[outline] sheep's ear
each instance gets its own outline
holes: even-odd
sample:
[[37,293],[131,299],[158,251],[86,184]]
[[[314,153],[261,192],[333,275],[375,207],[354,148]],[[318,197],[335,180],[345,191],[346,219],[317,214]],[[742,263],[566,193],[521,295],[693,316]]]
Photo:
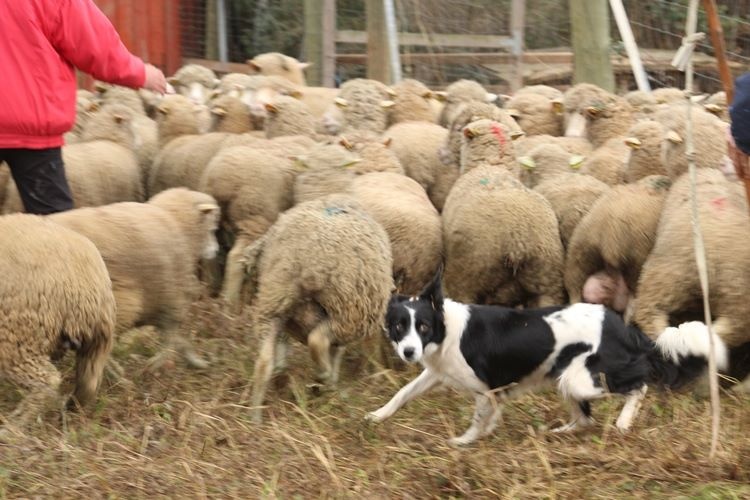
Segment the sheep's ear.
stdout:
[[113,117],[114,121],[118,124],[120,124],[126,121],[127,119],[128,118],[124,115],[120,114],[114,114]]
[[342,136],[339,141],[339,145],[343,146],[344,147],[348,150],[352,150],[354,146],[346,137]]
[[528,169],[533,169],[537,167],[533,158],[529,156],[522,156],[518,158],[519,163],[524,167]]
[[271,103],[266,103],[264,106],[267,112],[274,114],[278,113],[278,107],[275,105]]
[[430,99],[434,98],[433,92],[429,90],[428,90],[421,95],[422,98],[426,99]]
[[463,136],[469,139],[473,139],[477,134],[472,129],[467,126],[463,128]]
[[313,65],[313,63],[309,62],[299,62],[298,65],[299,69],[304,70]]
[[596,118],[603,110],[601,107],[597,106],[590,106],[585,109],[585,111],[586,115],[591,118]]
[[485,101],[489,103],[495,102],[498,98],[498,95],[493,93],[486,93],[485,97]]
[[576,170],[580,169],[585,159],[585,157],[581,155],[574,155],[569,158],[569,167],[572,169]]
[[558,98],[551,100],[551,106],[553,111],[556,113],[560,114],[564,112],[564,105],[562,99]]
[[174,76],[170,76],[172,77],[167,78],[167,83],[174,86],[179,86],[181,83],[179,77]]
[[157,112],[162,114],[164,115],[168,115],[169,113],[169,108],[164,104],[160,104],[156,109]]
[[433,92],[432,93],[434,98],[439,101],[444,103],[447,99],[447,93],[444,91],[435,91]]
[[391,100],[385,100],[380,102],[380,106],[383,108],[388,109],[394,106],[395,104],[395,102]]
[[713,103],[708,104],[704,105],[704,107],[707,111],[717,115],[722,113],[723,109],[720,105]]
[[429,300],[436,311],[442,310],[444,298],[442,288],[442,283],[443,265],[441,264],[429,284],[424,288],[420,294],[420,299],[425,300]]
[[362,161],[361,159],[357,158],[355,158],[339,165],[339,168],[345,168],[343,169],[351,168]]
[[392,143],[392,138],[390,137],[386,137],[382,142],[384,146],[389,147]]
[[100,81],[96,81],[93,86],[94,86],[94,90],[98,92],[104,92],[106,91],[108,87],[105,83]]
[[627,137],[624,141],[625,144],[629,147],[634,150],[640,149],[642,145],[641,141],[638,138],[634,137]]
[[300,171],[307,170],[308,166],[305,161],[305,157],[298,155],[292,155],[288,157],[292,162],[295,170]]
[[336,106],[340,108],[346,108],[348,105],[348,101],[345,99],[340,97],[336,97],[334,103],[335,101]]
[[95,102],[89,102],[84,108],[86,112],[93,112],[97,111],[101,108],[100,107],[99,103]]
[[511,108],[506,110],[507,112],[512,118],[517,119],[521,117],[521,114],[519,110],[514,108]]
[[221,95],[221,91],[218,89],[213,89],[209,94],[209,99],[211,100],[216,98],[220,96]]
[[681,144],[683,141],[682,137],[676,132],[674,130],[670,130],[667,134],[666,136],[667,140],[668,140],[674,144]]
[[202,203],[197,206],[197,208],[203,215],[215,212],[219,210],[219,208],[217,205],[210,203]]
[[512,141],[514,141],[526,135],[525,132],[521,131],[522,130],[516,130],[518,131],[514,131],[510,132],[510,136]]
[[303,95],[303,92],[299,90],[295,89],[294,90],[290,90],[284,93],[287,95],[296,99],[302,99]]
[[214,88],[218,87],[220,83],[220,79],[216,78],[213,79],[211,87]]
[[253,70],[257,72],[261,72],[262,70],[261,66],[253,59],[250,59],[245,62],[250,66],[250,68]]
[[222,117],[226,115],[227,113],[226,109],[218,106],[211,109],[211,113],[218,116]]

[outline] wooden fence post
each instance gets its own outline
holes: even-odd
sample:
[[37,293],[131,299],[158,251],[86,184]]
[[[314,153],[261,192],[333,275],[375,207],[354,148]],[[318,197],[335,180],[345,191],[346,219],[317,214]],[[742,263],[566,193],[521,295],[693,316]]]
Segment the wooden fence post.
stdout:
[[585,82],[597,85],[608,91],[613,92],[615,85],[609,51],[610,47],[610,32],[607,0],[569,0],[572,45],[574,57],[574,65],[573,84]]

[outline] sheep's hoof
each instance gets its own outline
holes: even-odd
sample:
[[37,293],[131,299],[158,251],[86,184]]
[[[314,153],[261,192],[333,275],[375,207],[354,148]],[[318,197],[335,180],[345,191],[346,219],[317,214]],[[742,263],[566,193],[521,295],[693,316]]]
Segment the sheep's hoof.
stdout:
[[152,374],[160,371],[163,369],[171,370],[175,368],[174,356],[175,352],[169,349],[165,349],[148,360],[143,372]]
[[201,369],[205,369],[209,367],[210,363],[192,351],[190,351],[183,354],[184,359],[187,364],[190,368]]

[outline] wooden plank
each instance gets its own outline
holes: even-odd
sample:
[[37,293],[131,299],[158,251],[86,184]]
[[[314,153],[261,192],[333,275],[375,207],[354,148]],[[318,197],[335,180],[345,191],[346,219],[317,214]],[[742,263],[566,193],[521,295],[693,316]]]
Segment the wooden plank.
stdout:
[[[484,35],[447,34],[425,33],[413,33],[406,32],[398,34],[399,45],[404,46],[447,47],[480,48],[490,48],[511,50],[515,44],[513,38],[505,36]],[[336,43],[344,43],[367,44],[368,37],[366,32],[353,30],[337,30],[335,38]]]
[[[402,64],[420,64],[431,63],[454,64],[507,64],[516,60],[513,54],[501,52],[485,53],[407,53],[401,54]],[[572,52],[525,52],[522,57],[523,63],[533,63],[537,62],[551,64],[572,63]],[[337,54],[336,58],[339,63],[358,64],[367,64],[367,54]]]

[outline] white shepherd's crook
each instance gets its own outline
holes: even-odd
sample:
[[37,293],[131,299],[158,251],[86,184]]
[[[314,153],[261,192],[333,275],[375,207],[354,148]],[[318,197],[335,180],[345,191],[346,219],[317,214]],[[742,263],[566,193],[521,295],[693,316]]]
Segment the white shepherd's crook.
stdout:
[[[692,54],[696,44],[706,36],[702,33],[696,33],[698,0],[691,0],[686,23],[686,35],[680,48],[672,61],[672,65],[685,72],[685,93],[687,105],[686,144],[686,154],[688,162],[691,190],[691,199],[692,219],[696,260],[703,296],[705,322],[709,330],[713,332],[709,299],[709,293],[707,269],[705,251],[698,213],[696,194],[696,177],[695,154],[693,141],[692,104],[693,75]],[[720,410],[718,388],[718,377],[715,356],[715,348],[713,335],[709,335],[710,354],[709,359],[709,378],[712,415],[712,437],[709,457],[714,458],[718,443]]]

